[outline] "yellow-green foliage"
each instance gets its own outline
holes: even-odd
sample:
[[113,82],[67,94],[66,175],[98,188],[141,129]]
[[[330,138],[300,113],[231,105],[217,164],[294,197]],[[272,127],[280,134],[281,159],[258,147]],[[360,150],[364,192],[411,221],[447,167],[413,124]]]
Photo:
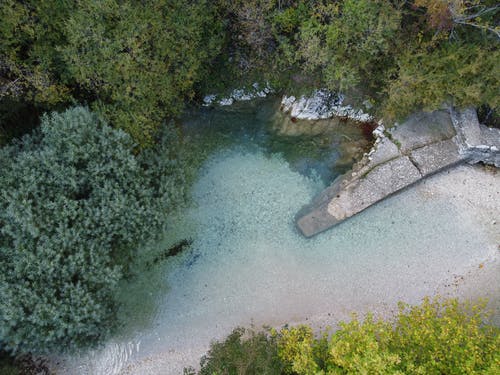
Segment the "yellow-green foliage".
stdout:
[[283,329],[280,333],[280,339],[278,342],[278,352],[280,357],[286,365],[285,368],[285,373],[291,374],[296,373],[317,373],[319,369],[317,362],[316,364],[314,347],[316,342],[311,328],[307,326],[300,326],[287,329]]
[[400,358],[396,353],[392,353],[388,347],[391,337],[392,328],[390,323],[379,320],[374,320],[373,315],[368,315],[362,323],[355,317],[350,323],[342,323],[340,330],[335,333],[331,339],[328,349],[329,360],[328,361],[328,373],[342,373],[373,374],[398,373],[397,366],[400,362]]
[[467,374],[481,372],[499,365],[500,336],[498,328],[482,324],[486,317],[484,312],[485,302],[473,305],[469,303],[461,304],[455,299],[444,301],[425,299],[421,306],[412,307],[405,305],[401,305],[395,329],[392,334],[390,345],[392,351],[397,352],[401,359],[401,369],[407,373],[420,374]]
[[[318,345],[326,339],[314,339],[311,329],[305,326],[282,330],[278,341],[279,355],[289,373],[304,375],[322,374],[492,374],[499,370],[499,352],[500,344],[499,329],[486,324],[485,303],[481,302],[477,304],[461,303],[454,299],[442,301],[438,299],[424,299],[421,306],[400,305],[400,311],[394,323],[374,319],[372,315],[368,315],[362,322],[355,315],[349,323],[342,323],[339,330],[334,333],[326,345]],[[325,351],[317,351],[321,347]]]
[[[446,300],[426,298],[420,306],[400,305],[399,312],[393,321],[376,320],[370,313],[362,320],[355,316],[350,322],[340,324],[340,328],[331,335],[328,330],[316,338],[311,327],[303,325],[278,331],[273,330],[271,335],[251,333],[248,339],[243,338],[244,329],[237,329],[223,343],[214,343],[208,355],[203,358],[201,374],[255,375],[266,373],[293,375],[322,375],[345,374],[386,375],[420,374],[424,375],[483,374],[500,374],[500,329],[489,324],[484,301],[475,304],[459,302],[455,299]],[[256,367],[256,363],[267,364],[262,367]],[[256,356],[255,352],[267,355]]]
[[426,110],[433,110],[445,102],[458,106],[477,105],[482,102],[493,108],[499,108],[500,104],[498,92],[498,80],[500,76],[500,52],[496,50],[490,50],[479,45],[450,43],[432,52],[423,51],[417,52],[413,51],[404,55],[399,62],[399,78],[391,82],[388,91],[388,99],[385,112],[390,117],[400,117],[406,115],[416,108],[422,108]]

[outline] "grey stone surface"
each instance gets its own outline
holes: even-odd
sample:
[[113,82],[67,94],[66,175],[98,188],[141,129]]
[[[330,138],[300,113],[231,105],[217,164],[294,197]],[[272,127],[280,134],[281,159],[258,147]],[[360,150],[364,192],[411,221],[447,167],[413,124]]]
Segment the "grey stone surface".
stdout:
[[375,168],[364,177],[356,178],[331,200],[328,206],[328,213],[337,220],[342,220],[359,212],[399,190],[419,180],[422,177],[418,170],[409,159],[405,156],[394,159]]
[[390,139],[380,134],[371,151],[356,164],[350,172],[335,181],[309,205],[301,210],[296,217],[297,226],[304,235],[309,237],[327,229],[358,213],[379,201],[403,189],[427,176],[463,162],[476,163],[480,161],[500,167],[500,130],[491,129],[479,124],[475,110],[467,109],[458,112],[451,109],[447,112],[443,110],[427,113],[418,113],[413,115],[404,123],[389,131]]
[[310,204],[302,208],[296,216],[296,224],[298,228],[304,236],[309,237],[321,232],[337,224],[339,221],[334,219],[328,212],[328,204],[340,191],[344,187],[349,176],[346,174],[336,178],[332,184],[315,197]]
[[313,236],[328,229],[341,222],[343,220],[338,220],[329,214],[327,205],[324,205],[308,212],[303,215],[298,217],[296,221],[296,225],[300,231],[304,236],[309,237]]
[[457,143],[462,150],[466,150],[469,148],[482,143],[481,136],[481,131],[480,129],[476,111],[472,108],[468,108],[461,111],[457,111],[451,110],[451,117],[454,128],[456,129],[457,135],[456,139]]
[[413,149],[422,147],[428,144],[452,138],[456,133],[448,110],[439,110],[430,113],[424,112],[419,112],[412,115],[403,123],[388,131],[392,137],[400,146],[401,151],[405,153]]
[[491,146],[489,147],[491,148],[495,148],[499,150],[500,150],[500,129],[494,128],[490,128],[486,126],[480,124],[481,140],[482,144]]
[[460,151],[467,159],[470,164],[474,164],[478,162],[483,162],[500,168],[500,130],[487,127],[479,123],[475,109],[469,108],[461,111],[451,111],[451,116],[454,126],[457,131],[457,135],[455,139]]
[[374,152],[368,155],[370,160],[370,165],[375,166],[395,158],[401,156],[400,152],[397,146],[387,137],[379,138],[379,142],[375,144],[374,148]]
[[460,153],[457,144],[452,139],[438,142],[411,151],[411,159],[423,176],[427,176],[455,164],[460,163],[466,159],[466,156]]

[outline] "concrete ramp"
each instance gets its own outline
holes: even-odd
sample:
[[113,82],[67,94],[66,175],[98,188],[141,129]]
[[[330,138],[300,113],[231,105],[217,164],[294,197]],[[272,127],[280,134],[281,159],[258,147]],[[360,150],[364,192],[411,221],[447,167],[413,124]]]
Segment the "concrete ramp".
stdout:
[[371,151],[346,174],[337,179],[307,206],[296,215],[296,226],[307,238],[327,229],[360,212],[374,204],[429,176],[442,170],[464,162],[475,163],[482,161],[500,167],[500,130],[491,129],[479,124],[474,108],[461,111],[443,110],[426,113],[417,113],[409,117],[404,123],[386,131],[380,126],[374,133],[377,138]]

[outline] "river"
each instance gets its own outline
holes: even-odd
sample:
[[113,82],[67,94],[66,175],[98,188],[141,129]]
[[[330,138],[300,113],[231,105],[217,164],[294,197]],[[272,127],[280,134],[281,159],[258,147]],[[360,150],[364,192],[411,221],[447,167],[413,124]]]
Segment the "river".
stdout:
[[221,339],[238,325],[260,327],[264,324],[278,326],[291,322],[335,323],[339,319],[347,319],[352,311],[364,312],[370,310],[387,315],[400,300],[417,304],[423,296],[435,294],[443,284],[496,256],[497,251],[489,236],[476,220],[446,195],[429,198],[422,189],[410,189],[378,204],[334,228],[311,239],[304,239],[294,227],[294,215],[337,175],[345,170],[345,142],[361,141],[363,134],[355,124],[347,124],[328,135],[328,142],[320,141],[321,137],[279,137],[271,131],[276,104],[272,99],[228,109],[203,109],[188,113],[182,122],[186,134],[210,140],[210,153],[201,168],[192,190],[192,204],[170,220],[169,230],[161,244],[155,246],[167,247],[184,239],[192,241],[191,246],[181,254],[160,263],[133,283],[123,287],[122,298],[126,303],[119,317],[125,324],[120,333],[99,348],[59,359],[58,374],[180,374],[184,365],[196,365],[212,339]]

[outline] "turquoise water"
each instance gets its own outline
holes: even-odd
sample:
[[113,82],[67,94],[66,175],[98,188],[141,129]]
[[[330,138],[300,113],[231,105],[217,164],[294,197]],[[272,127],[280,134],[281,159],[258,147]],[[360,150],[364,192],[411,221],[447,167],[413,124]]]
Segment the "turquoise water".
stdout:
[[[231,113],[202,113],[201,118],[194,115],[185,121],[192,127],[202,123],[212,130],[219,145],[205,162],[192,189],[192,205],[170,221],[170,231],[160,246],[166,247],[188,237],[193,241],[189,250],[164,262],[124,289],[123,298],[129,302],[120,317],[126,324],[123,332],[99,349],[64,359],[59,374],[179,374],[185,365],[195,365],[212,339],[222,338],[238,325],[278,325],[328,315],[330,320],[346,319],[351,311],[381,310],[393,307],[400,299],[415,304],[425,295],[433,294],[443,282],[463,273],[492,254],[491,244],[475,221],[446,198],[430,199],[414,188],[389,199],[313,239],[304,239],[295,229],[293,218],[297,211],[325,186],[325,174],[300,170],[295,164],[297,154],[289,144],[279,153],[264,145],[274,136],[263,126],[272,112],[272,104],[270,110],[254,106]],[[246,118],[250,125],[257,119],[256,132],[249,132],[240,123]],[[232,142],[223,143],[218,132],[225,126]]]
[[[304,134],[300,136],[284,136],[275,130],[283,119],[279,114],[280,101],[272,98],[236,104],[232,106],[215,108],[201,107],[187,112],[181,122],[181,126],[186,137],[194,138],[206,148],[214,150],[236,145],[251,150],[259,150],[268,155],[280,154],[288,163],[291,169],[307,176],[317,175],[327,184],[340,174],[345,172],[351,166],[353,161],[346,145],[357,141],[369,145],[358,122],[352,121],[345,121],[342,125],[332,124],[329,131],[325,131],[322,135]],[[321,125],[328,124],[328,120],[323,120]],[[347,165],[342,159],[348,159]]]

